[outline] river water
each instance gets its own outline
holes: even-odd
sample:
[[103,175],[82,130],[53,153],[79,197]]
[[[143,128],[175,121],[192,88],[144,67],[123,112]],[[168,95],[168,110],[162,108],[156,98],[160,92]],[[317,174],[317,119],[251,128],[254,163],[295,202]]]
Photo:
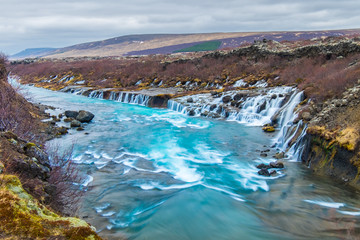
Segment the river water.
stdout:
[[124,237],[131,239],[285,239],[359,239],[360,200],[358,192],[331,181],[327,178],[316,177],[300,163],[285,159],[285,168],[273,177],[262,177],[257,174],[256,164],[271,161],[271,157],[261,159],[259,151],[269,149],[268,156],[273,156],[275,150],[270,148],[276,135],[263,133],[261,128],[235,122],[188,116],[166,109],[157,109],[105,100],[86,98],[86,97],[31,87],[26,87],[32,101],[56,107],[56,113],[68,110],[87,110],[94,113],[95,117],[91,123],[85,126],[85,132],[72,131],[64,137],[50,141],[49,145],[60,145],[64,150],[74,145],[73,159],[78,165],[85,177],[82,183],[86,191],[78,215],[96,227],[100,235],[108,239],[120,239]]

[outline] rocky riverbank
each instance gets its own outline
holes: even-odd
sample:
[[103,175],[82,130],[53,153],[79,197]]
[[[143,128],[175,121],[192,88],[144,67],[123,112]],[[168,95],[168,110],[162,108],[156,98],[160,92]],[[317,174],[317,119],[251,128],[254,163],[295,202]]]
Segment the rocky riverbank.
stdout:
[[309,123],[309,127],[307,131],[306,142],[306,148],[302,157],[302,161],[313,171],[318,174],[327,175],[334,179],[359,188],[360,186],[360,161],[359,163],[360,154],[360,82],[355,86],[348,89],[340,98],[336,98],[327,101],[321,104],[314,104],[312,108],[319,111]]
[[[71,190],[72,183],[68,181],[75,178],[63,169],[61,163],[69,164],[65,158],[50,156],[44,150],[42,146],[49,139],[67,133],[65,128],[56,126],[55,121],[42,121],[50,117],[45,111],[47,107],[40,105],[34,105],[25,100],[8,82],[5,66],[5,59],[0,58],[0,238],[5,239],[100,239],[95,229],[84,221],[74,217],[64,217],[65,213],[73,215],[74,204],[66,205],[76,198],[76,190]],[[64,192],[74,192],[73,198],[66,198]]]

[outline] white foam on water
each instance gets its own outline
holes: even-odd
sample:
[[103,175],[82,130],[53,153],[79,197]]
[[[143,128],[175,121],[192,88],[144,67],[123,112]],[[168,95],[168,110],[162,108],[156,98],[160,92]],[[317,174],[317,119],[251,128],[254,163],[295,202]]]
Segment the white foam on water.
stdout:
[[174,177],[176,179],[186,182],[195,182],[199,181],[203,178],[203,174],[199,173],[196,168],[191,167],[185,162],[190,160],[186,149],[179,147],[175,141],[173,141],[168,143],[164,149],[154,150],[149,153],[148,159],[154,162],[155,167],[157,167],[158,171],[163,171],[171,173]]
[[85,187],[87,187],[94,179],[91,175],[87,175],[86,179],[85,179],[81,185]]
[[341,207],[345,207],[345,204],[344,203],[330,202],[321,201],[311,200],[302,200],[305,202],[321,206],[329,208],[335,208],[337,209]]
[[194,156],[192,156],[189,160],[193,162],[207,164],[222,164],[223,162],[224,157],[228,155],[227,154],[219,153],[221,152],[212,149],[207,145],[204,143],[202,144],[197,144],[194,149],[197,150],[198,154]]
[[337,210],[337,212],[338,212],[345,215],[356,216],[360,216],[360,212],[348,211],[343,211]]
[[102,205],[95,207],[94,208],[97,213],[100,213],[104,211],[102,210],[105,210],[110,207],[111,204],[109,203],[103,203]]
[[116,212],[112,211],[102,214],[100,215],[104,217],[109,217],[114,215]]
[[217,187],[205,184],[200,184],[206,188],[211,189],[216,191],[221,192],[228,195],[234,199],[238,201],[245,202],[245,200],[241,198],[243,197],[240,195],[227,190]]

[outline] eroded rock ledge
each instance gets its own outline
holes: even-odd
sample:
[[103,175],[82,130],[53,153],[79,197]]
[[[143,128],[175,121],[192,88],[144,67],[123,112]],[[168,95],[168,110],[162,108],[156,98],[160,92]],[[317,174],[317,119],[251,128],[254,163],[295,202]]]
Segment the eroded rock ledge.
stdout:
[[328,175],[335,179],[340,180],[358,188],[360,187],[360,133],[360,81],[357,86],[350,88],[338,99],[333,99],[325,102],[317,107],[322,109],[309,123],[309,127],[307,130],[307,143],[306,148],[302,157],[302,161],[314,171],[319,174]]

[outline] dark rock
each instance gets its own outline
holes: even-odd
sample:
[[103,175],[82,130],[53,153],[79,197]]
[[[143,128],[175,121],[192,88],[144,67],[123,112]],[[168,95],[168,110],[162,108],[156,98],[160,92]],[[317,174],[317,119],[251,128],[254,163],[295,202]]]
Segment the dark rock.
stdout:
[[238,101],[247,96],[246,95],[245,93],[238,93],[232,98],[236,101]]
[[196,114],[194,109],[191,109],[188,113],[189,116],[195,116],[195,114]]
[[72,120],[70,126],[73,127],[80,127],[81,126],[81,122],[77,120],[73,120],[73,122]]
[[270,173],[271,176],[276,174],[278,172],[276,170],[272,170]]
[[192,97],[188,97],[190,98],[187,98],[187,102],[189,103],[193,103],[194,101]]
[[222,102],[225,103],[229,103],[231,100],[231,96],[227,95],[228,96],[225,96],[222,98]]
[[261,175],[266,176],[270,176],[270,174],[268,170],[266,169],[262,169],[258,171],[258,174]]
[[68,128],[65,127],[61,127],[57,129],[58,135],[64,135],[68,133]]
[[208,117],[215,118],[220,118],[220,115],[216,113],[212,112],[211,111],[208,115]]
[[205,111],[201,113],[201,116],[205,116],[205,117],[210,113],[207,111]]
[[281,162],[279,162],[275,161],[277,162],[272,162],[269,164],[270,168],[284,168],[284,164]]
[[265,169],[269,168],[269,166],[263,163],[260,164],[256,166],[258,169]]
[[61,112],[58,116],[59,119],[63,118],[63,116],[64,116]]
[[75,111],[73,111],[67,110],[69,111],[65,111],[65,116],[68,118],[75,118],[73,119],[77,118],[78,114],[79,116],[79,112]]
[[260,112],[266,109],[266,101],[264,101],[259,107],[258,112]]
[[265,153],[261,153],[260,156],[262,157],[266,157],[269,156]]
[[274,93],[271,97],[271,99],[276,99],[277,97],[276,93],[275,95]]
[[75,119],[71,118],[66,118],[65,117],[64,122],[71,122]]
[[87,123],[91,121],[94,117],[94,116],[95,115],[90,112],[82,110],[80,110],[78,116],[77,115],[76,120],[80,121],[82,123],[86,122]]
[[212,111],[217,108],[217,105],[216,104],[212,104],[210,107],[210,111]]
[[80,131],[86,130],[82,127],[79,127],[75,130]]

